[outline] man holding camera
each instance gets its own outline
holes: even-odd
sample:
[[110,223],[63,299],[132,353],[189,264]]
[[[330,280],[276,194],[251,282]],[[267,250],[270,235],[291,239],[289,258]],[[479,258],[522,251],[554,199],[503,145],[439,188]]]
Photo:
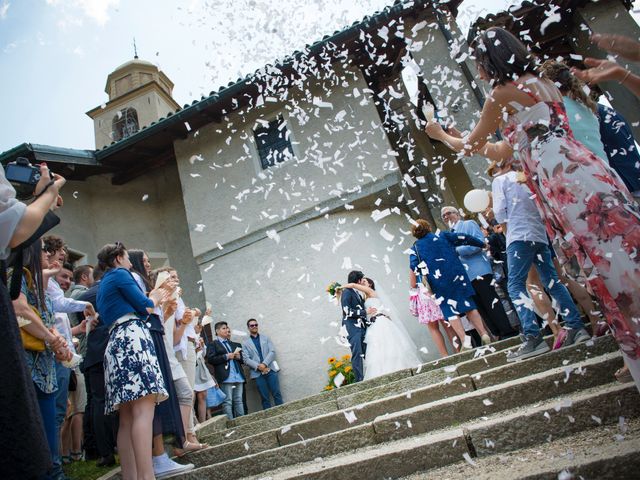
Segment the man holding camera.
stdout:
[[[6,177],[4,169],[0,167],[0,316],[3,325],[0,340],[0,363],[11,367],[4,370],[3,394],[0,398],[0,420],[5,438],[11,440],[10,450],[0,457],[0,470],[5,478],[41,478],[51,469],[51,451],[56,445],[48,445],[47,438],[54,440],[56,435],[46,435],[31,375],[26,366],[24,350],[16,317],[9,293],[10,285],[6,276],[6,261],[10,253],[16,253],[32,244],[59,221],[50,210],[63,204],[58,191],[65,184],[65,179],[50,172],[45,163],[35,168],[26,160],[27,168],[15,163],[7,165],[10,174]],[[23,199],[34,198],[28,205],[18,200],[14,186],[18,186]]]

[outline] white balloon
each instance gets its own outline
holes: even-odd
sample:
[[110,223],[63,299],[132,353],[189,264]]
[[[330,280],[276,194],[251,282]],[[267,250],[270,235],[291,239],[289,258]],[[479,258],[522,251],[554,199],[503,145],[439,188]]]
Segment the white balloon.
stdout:
[[490,199],[489,192],[485,190],[479,189],[475,189],[470,191],[465,195],[464,202],[465,208],[471,212],[477,213],[478,212],[483,212],[488,207],[490,203]]

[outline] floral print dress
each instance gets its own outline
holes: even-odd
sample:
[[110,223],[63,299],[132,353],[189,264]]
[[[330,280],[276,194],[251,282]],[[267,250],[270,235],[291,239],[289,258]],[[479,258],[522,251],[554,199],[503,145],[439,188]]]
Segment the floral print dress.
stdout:
[[585,274],[587,282],[598,299],[604,315],[610,325],[624,353],[635,359],[640,357],[640,245],[640,212],[633,198],[617,174],[607,164],[574,138],[560,94],[554,85],[543,80],[534,79],[540,98],[525,86],[516,84],[536,102],[533,106],[525,108],[514,102],[510,105],[517,111],[509,115],[504,134],[514,148],[516,158],[521,162],[526,178],[561,263],[569,267],[574,260]]
[[[49,394],[57,391],[58,387],[56,373],[54,352],[47,347],[44,351],[40,352],[24,350],[25,359],[33,381],[36,386],[45,394]],[[27,302],[38,310],[43,323],[47,328],[51,328],[55,327],[55,319],[53,311],[53,305],[49,296],[45,293],[44,297],[45,303],[41,305],[37,295],[33,288],[29,288],[25,273],[22,278],[21,293],[25,295]]]

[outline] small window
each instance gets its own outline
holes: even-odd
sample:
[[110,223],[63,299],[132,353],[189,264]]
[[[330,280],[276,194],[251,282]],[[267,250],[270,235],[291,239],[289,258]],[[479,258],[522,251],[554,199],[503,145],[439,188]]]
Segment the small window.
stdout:
[[118,141],[128,137],[136,133],[139,129],[138,117],[135,109],[128,107],[117,112],[112,121],[112,135],[113,141]]
[[277,118],[255,129],[254,134],[261,163],[262,169],[266,169],[276,164],[284,161],[293,157],[293,151],[285,121],[282,116],[278,116]]

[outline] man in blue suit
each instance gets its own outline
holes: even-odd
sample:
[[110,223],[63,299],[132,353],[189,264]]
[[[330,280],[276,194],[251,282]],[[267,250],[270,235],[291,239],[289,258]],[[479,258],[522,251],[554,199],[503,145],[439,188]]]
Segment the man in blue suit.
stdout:
[[273,397],[273,402],[276,406],[283,404],[277,372],[279,369],[275,360],[275,349],[269,337],[259,334],[259,326],[256,319],[248,319],[247,324],[250,335],[248,339],[243,342],[244,362],[250,369],[250,378],[255,379],[258,390],[261,397],[263,409],[267,409],[271,407],[271,397]]
[[[340,299],[343,312],[343,318],[342,323],[347,330],[352,356],[351,360],[356,382],[362,381],[364,377],[363,361],[366,351],[366,343],[364,342],[367,325],[367,313],[364,305],[364,301],[360,294],[354,289],[347,288],[342,290]],[[348,283],[362,283],[364,276],[363,272],[359,271],[351,271],[348,276]]]

